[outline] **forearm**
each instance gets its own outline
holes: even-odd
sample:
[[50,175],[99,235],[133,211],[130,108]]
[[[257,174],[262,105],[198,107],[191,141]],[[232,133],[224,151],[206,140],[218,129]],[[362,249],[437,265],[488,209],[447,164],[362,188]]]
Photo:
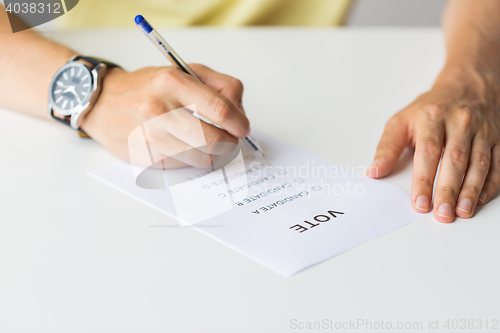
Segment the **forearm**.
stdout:
[[488,72],[492,79],[500,80],[500,1],[482,0],[450,0],[443,17],[443,27],[445,35],[447,51],[445,70],[473,69],[483,72]]
[[6,108],[42,117],[48,117],[47,110],[49,85],[51,79],[60,67],[77,53],[64,46],[48,40],[31,30],[17,33],[12,33],[5,8],[0,5],[0,107]]

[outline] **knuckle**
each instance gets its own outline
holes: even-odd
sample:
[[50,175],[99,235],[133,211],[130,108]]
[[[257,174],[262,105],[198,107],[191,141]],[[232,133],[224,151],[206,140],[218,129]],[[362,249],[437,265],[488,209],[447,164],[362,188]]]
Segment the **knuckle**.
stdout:
[[441,155],[442,151],[442,147],[441,144],[434,140],[427,140],[422,143],[415,148],[420,151],[425,155],[428,156],[432,156]]
[[437,190],[438,195],[437,193],[436,197],[441,197],[441,198],[445,197],[456,198],[458,193],[458,192],[454,187],[447,185],[443,185],[445,186],[440,186]]
[[419,185],[419,187],[425,187],[432,188],[434,183],[434,179],[429,177],[426,175],[415,175],[413,179],[414,183]]
[[439,120],[443,118],[445,112],[444,107],[438,104],[428,104],[423,107],[423,112],[427,119],[432,121]]
[[158,100],[154,98],[150,97],[148,98],[144,98],[139,104],[137,109],[139,118],[143,121],[145,121],[149,120],[162,113],[163,113],[163,104]]
[[479,197],[480,192],[482,189],[482,187],[481,187],[476,184],[468,184],[462,188],[461,193],[466,193],[470,194],[474,197]]
[[213,100],[211,104],[211,108],[214,115],[220,122],[224,122],[230,119],[232,114],[232,110],[230,102],[227,99],[218,97]]
[[459,127],[460,128],[464,130],[472,126],[474,122],[474,112],[469,108],[467,107],[463,107],[456,110],[456,115],[455,115],[457,123]]
[[461,167],[468,163],[468,158],[467,154],[465,150],[461,148],[451,148],[447,153],[448,157],[453,165],[456,166]]
[[183,80],[182,79],[182,72],[176,68],[168,67],[169,68],[164,68],[158,71],[153,81],[154,81],[155,85],[161,86],[163,87],[171,85],[178,85],[182,84]]
[[239,79],[231,77],[230,81],[230,85],[235,88],[239,90],[240,91],[242,91],[244,88],[243,84]]
[[483,169],[488,169],[491,163],[491,156],[489,153],[483,152],[479,152],[481,153],[474,153],[472,157],[471,158],[472,161]]

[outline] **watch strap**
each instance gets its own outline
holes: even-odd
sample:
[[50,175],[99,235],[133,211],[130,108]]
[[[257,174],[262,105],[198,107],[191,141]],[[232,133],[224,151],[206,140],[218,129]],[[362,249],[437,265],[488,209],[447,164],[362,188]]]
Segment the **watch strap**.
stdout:
[[[71,127],[70,121],[71,117],[70,116],[66,116],[62,118],[58,117],[54,115],[53,111],[51,111],[51,114],[52,118],[61,123],[70,127]],[[91,138],[83,130],[79,128],[77,131],[78,131],[78,135],[83,138]]]
[[108,67],[121,67],[116,64],[111,62],[104,59],[93,57],[79,55],[74,57],[70,60],[70,62],[74,61],[83,60],[91,64],[95,67],[101,63],[105,64]]

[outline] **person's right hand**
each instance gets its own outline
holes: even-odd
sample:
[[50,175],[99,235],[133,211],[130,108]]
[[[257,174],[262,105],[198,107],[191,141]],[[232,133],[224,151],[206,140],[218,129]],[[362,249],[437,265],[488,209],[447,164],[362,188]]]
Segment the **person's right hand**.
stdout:
[[[237,146],[238,138],[247,136],[250,131],[249,122],[243,111],[242,104],[243,85],[240,81],[232,77],[221,74],[201,65],[191,64],[190,66],[205,84],[200,83],[193,77],[174,67],[144,68],[134,72],[127,72],[118,68],[111,68],[104,79],[101,94],[96,104],[83,120],[81,127],[86,133],[119,158],[130,161],[129,150],[129,137],[132,131],[157,116],[158,121],[149,122],[146,129],[149,147],[155,147],[155,161],[166,158],[168,168],[182,167],[188,165],[204,168],[210,166],[211,158],[210,154],[223,154],[228,153],[229,148]],[[202,122],[187,112],[170,112],[194,104],[197,112],[225,129],[222,130]],[[149,160],[142,163],[148,164]]]

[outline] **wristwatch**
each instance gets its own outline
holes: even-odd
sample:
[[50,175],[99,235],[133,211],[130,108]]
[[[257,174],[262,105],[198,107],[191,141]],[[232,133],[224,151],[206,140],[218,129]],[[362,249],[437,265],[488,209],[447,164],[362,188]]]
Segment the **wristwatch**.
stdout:
[[119,66],[110,62],[97,58],[78,55],[73,57],[56,73],[51,82],[49,92],[49,98],[48,111],[51,117],[67,125],[83,134],[85,134],[80,128],[81,122],[84,117],[94,106],[101,92],[102,81],[108,68]]

